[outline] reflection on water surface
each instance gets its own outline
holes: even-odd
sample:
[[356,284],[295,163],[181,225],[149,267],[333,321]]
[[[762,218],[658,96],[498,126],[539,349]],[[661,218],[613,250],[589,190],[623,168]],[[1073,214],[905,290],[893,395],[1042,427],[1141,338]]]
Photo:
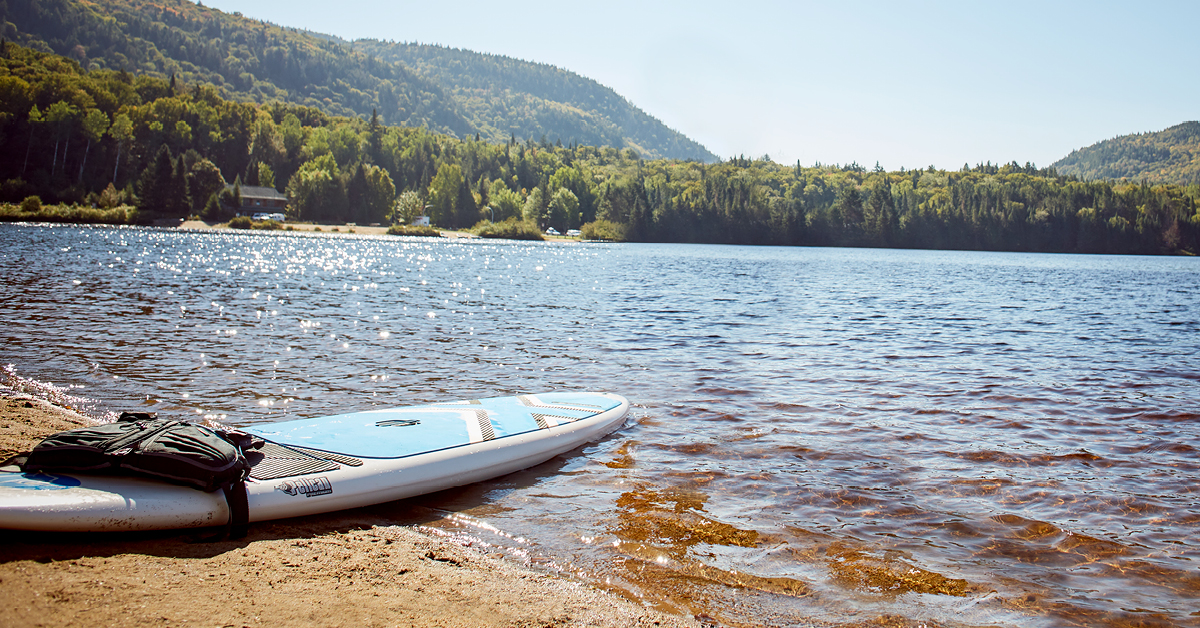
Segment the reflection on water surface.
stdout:
[[133,408],[211,417],[242,425],[395,405],[573,388],[618,391],[636,403],[630,423],[612,436],[534,469],[385,509],[401,522],[412,509],[441,513],[425,529],[604,586],[656,606],[730,625],[1158,626],[1200,624],[1200,535],[1197,382],[1200,378],[1200,270],[1192,259],[664,245],[582,245],[344,236],[0,225],[0,354],[10,385],[39,388],[95,415]]

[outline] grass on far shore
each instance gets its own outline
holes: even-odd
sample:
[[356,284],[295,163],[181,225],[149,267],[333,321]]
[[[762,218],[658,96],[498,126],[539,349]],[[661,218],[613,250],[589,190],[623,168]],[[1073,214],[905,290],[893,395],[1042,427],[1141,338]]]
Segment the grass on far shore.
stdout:
[[0,222],[43,222],[66,223],[123,224],[136,224],[138,217],[138,211],[134,206],[122,205],[110,208],[101,208],[59,204],[55,205],[46,205],[27,203],[18,204],[2,203],[0,207]]
[[472,227],[468,231],[480,237],[485,238],[522,240],[545,240],[537,225],[532,222],[518,220],[514,216],[496,224],[487,220],[481,221]]
[[[122,225],[149,224],[155,215],[142,213],[133,205],[122,205],[110,208],[103,208],[61,204],[45,205],[27,198],[22,204],[0,203],[0,222],[37,222]],[[481,221],[466,231],[483,238],[542,241],[546,238],[534,222],[509,218],[501,222]],[[598,220],[581,226],[583,240],[625,241],[627,237],[625,225],[603,220]],[[259,221],[244,216],[231,219],[225,226],[235,229],[275,230],[292,230],[293,226],[271,220]],[[393,225],[387,229],[387,235],[439,237],[443,232],[433,226]],[[321,227],[314,227],[314,231],[321,231]],[[332,231],[339,231],[338,227],[332,227]],[[355,233],[351,227],[348,232]]]
[[389,227],[386,233],[389,235],[406,236],[422,236],[437,237],[441,235],[441,231],[434,227],[422,225],[401,225],[397,224]]

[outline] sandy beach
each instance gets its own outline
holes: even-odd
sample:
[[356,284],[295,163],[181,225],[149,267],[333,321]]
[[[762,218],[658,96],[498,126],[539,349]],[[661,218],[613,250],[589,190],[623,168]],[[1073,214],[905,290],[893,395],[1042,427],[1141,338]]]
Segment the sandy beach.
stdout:
[[[327,233],[334,233],[368,235],[386,235],[388,226],[340,225],[320,225],[308,223],[289,223],[284,226],[294,231],[319,231]],[[183,229],[203,230],[214,229],[228,229],[225,223],[212,223],[196,220],[189,220],[180,224],[178,228]],[[473,238],[477,236],[464,232],[454,231],[442,231],[442,236],[450,238],[463,237]]]
[[[0,544],[0,626],[201,626],[212,627],[305,626],[539,627],[562,626],[700,626],[695,620],[658,613],[618,596],[556,575],[538,572],[419,531],[418,526],[394,526],[374,509],[366,509],[252,525],[247,539],[203,543],[193,531],[109,534],[49,534],[6,531]],[[46,402],[0,388],[0,459],[32,447],[42,436],[87,423],[87,418]]]

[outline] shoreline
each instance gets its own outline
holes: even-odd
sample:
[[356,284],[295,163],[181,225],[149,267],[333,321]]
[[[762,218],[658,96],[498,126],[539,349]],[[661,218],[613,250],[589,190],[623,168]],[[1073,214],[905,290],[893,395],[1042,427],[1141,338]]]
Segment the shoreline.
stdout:
[[[337,225],[321,225],[309,223],[285,223],[285,230],[239,230],[230,228],[221,223],[213,223],[197,220],[187,220],[179,224],[176,228],[183,230],[220,230],[243,231],[254,233],[285,233],[298,231],[366,235],[386,235],[388,230],[386,226]],[[479,235],[460,230],[439,229],[441,237],[451,239],[459,238],[474,239],[480,239]],[[560,235],[556,236],[543,234],[543,242],[566,242],[571,243],[584,241],[578,238]]]
[[[386,235],[388,227],[384,226],[336,225],[322,225],[307,223],[285,223],[285,227],[289,227],[292,232],[302,231],[364,235]],[[253,233],[287,233],[287,229],[275,230],[241,230],[229,228],[222,223],[211,223],[199,220],[185,220],[175,228],[182,230],[219,230],[242,231]],[[442,237],[475,237],[463,232],[458,232],[442,231]]]
[[[330,234],[355,235],[387,235],[388,227],[367,225],[325,225],[309,223],[286,223],[283,229],[260,230],[250,229],[236,229],[229,227],[224,223],[212,223],[200,220],[176,220],[156,222],[152,226],[185,231],[227,231],[264,234],[271,234],[305,232],[316,232]],[[439,228],[439,237],[450,239],[481,239],[481,236],[462,230],[448,230]],[[543,242],[573,243],[586,242],[609,242],[606,240],[586,240],[576,237],[548,235],[543,234]],[[88,226],[131,226],[124,223],[62,222],[52,221],[52,224],[64,224]]]
[[[618,595],[567,578],[533,570],[417,530],[421,521],[437,515],[411,510],[403,525],[396,525],[396,513],[405,511],[404,501],[336,513],[252,524],[247,537],[236,541],[197,542],[198,531],[74,534],[5,531],[0,562],[0,604],[7,609],[6,626],[122,625],[295,626],[442,626],[446,627],[569,626],[623,627],[646,626],[697,627],[696,621],[646,608]],[[0,452],[5,457],[28,449],[46,435],[88,423],[83,416],[38,399],[0,387]]]

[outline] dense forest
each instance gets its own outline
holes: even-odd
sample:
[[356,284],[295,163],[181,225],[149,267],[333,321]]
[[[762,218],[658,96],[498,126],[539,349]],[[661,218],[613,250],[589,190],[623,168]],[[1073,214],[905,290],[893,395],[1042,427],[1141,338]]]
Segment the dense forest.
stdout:
[[571,72],[552,66],[434,45],[360,40],[353,42],[354,48],[388,61],[397,61],[445,84],[467,116],[475,123],[484,139],[503,141],[511,138],[572,138],[573,143],[631,148],[646,158],[666,157],[695,159],[707,163],[718,158],[695,141],[668,129],[609,88]]
[[[504,142],[514,137],[632,148],[645,157],[716,159],[706,149],[628,103],[616,93],[589,80],[549,66],[458,51],[419,46],[410,47],[423,54],[407,54],[408,45],[365,42],[357,47],[334,37],[304,32],[225,13],[185,0],[107,0],[97,3],[76,0],[0,0],[0,25],[8,41],[71,58],[87,69],[107,69],[175,79],[191,84],[210,84],[223,99],[258,103],[281,102],[315,107],[330,115],[366,118],[376,115],[387,125],[422,126],[438,133]],[[419,61],[419,70],[405,64]]]
[[1028,164],[982,165],[951,171],[933,169],[891,172],[857,166],[790,166],[739,157],[713,164],[676,160],[644,160],[633,150],[525,140],[494,143],[433,133],[426,128],[385,125],[379,118],[335,117],[313,107],[278,103],[261,105],[223,100],[213,86],[111,70],[84,71],[77,61],[6,43],[0,51],[0,139],[9,150],[0,153],[0,200],[15,202],[35,194],[44,200],[112,206],[129,201],[139,206],[138,221],[152,215],[228,218],[225,183],[272,186],[289,194],[289,219],[333,223],[398,222],[425,213],[439,226],[462,229],[481,221],[525,220],[562,231],[595,221],[611,227],[605,232],[638,241],[935,248],[1025,251],[1171,254],[1200,252],[1200,187],[1082,180]]
[[1087,180],[1105,179],[1144,180],[1150,183],[1173,183],[1183,185],[1200,183],[1200,122],[1190,121],[1158,132],[1127,135],[1103,141],[1091,146],[1076,150],[1052,166],[1060,172]]

